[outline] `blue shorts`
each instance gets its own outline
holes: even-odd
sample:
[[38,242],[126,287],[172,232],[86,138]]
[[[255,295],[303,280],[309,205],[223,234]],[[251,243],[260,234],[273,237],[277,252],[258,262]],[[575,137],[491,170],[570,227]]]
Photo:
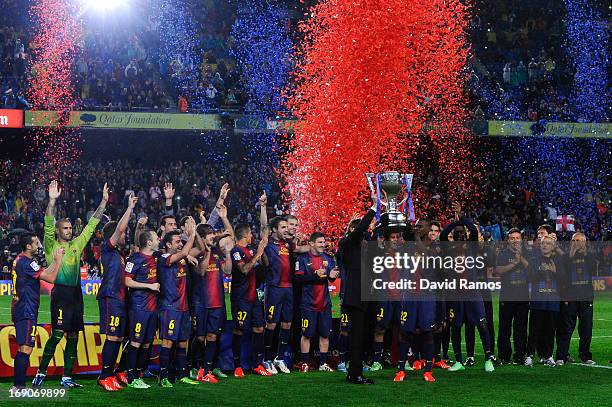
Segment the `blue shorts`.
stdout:
[[226,318],[226,311],[224,307],[218,308],[207,308],[199,306],[194,306],[194,309],[192,317],[192,321],[196,336],[205,336],[209,333],[217,335],[221,334]]
[[402,303],[402,308],[400,316],[400,329],[404,332],[413,332],[417,331],[424,332],[430,332],[435,328],[436,304],[435,300],[421,300],[417,301],[406,301]]
[[290,322],[293,320],[293,287],[283,288],[272,286],[267,286],[265,290],[265,298],[266,320],[267,323]]
[[454,326],[459,327],[466,323],[470,325],[477,325],[478,323],[486,321],[483,301],[481,300],[460,301],[451,303],[449,310],[449,317],[450,321]]
[[397,301],[380,301],[378,305],[376,317],[376,326],[380,328],[387,329],[392,325],[394,321],[400,321],[401,302]]
[[23,319],[18,321],[14,322],[15,330],[16,342],[18,346],[26,345],[30,347],[34,347],[36,340],[37,320],[33,319]]
[[232,311],[232,316],[234,323],[234,328],[237,330],[245,331],[251,328],[260,328],[264,326],[264,306],[262,302],[257,300],[250,302],[246,300],[239,300],[231,303]]
[[129,310],[129,318],[130,340],[134,342],[143,344],[152,342],[155,337],[158,325],[158,311],[149,311],[138,309]]
[[126,303],[111,297],[105,297],[99,300],[98,299],[99,311],[100,333],[112,336],[123,337],[125,333],[126,321]]
[[179,311],[171,309],[161,309],[159,315],[160,339],[170,340],[174,342],[188,341],[191,332],[189,311]]
[[301,322],[302,336],[309,338],[313,338],[318,333],[319,337],[327,338],[331,334],[332,328],[332,320],[331,307],[327,307],[324,311],[315,311],[302,308],[301,311]]

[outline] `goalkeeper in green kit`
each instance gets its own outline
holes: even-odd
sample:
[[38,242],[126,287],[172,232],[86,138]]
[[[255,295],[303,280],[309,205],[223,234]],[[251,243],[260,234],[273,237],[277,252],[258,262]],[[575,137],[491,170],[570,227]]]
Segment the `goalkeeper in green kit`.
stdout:
[[56,348],[62,337],[67,338],[64,353],[64,371],[59,385],[68,388],[83,387],[71,378],[72,371],[77,352],[78,333],[84,329],[83,316],[84,311],[80,277],[80,260],[84,249],[94,232],[106,207],[108,199],[108,186],[104,184],[102,201],[79,236],[73,239],[72,225],[69,219],[61,219],[55,222],[56,202],[62,192],[56,181],[52,181],[49,186],[49,200],[44,219],[44,249],[47,263],[51,262],[53,258],[52,253],[59,247],[63,248],[65,252],[51,295],[51,314],[52,332],[45,346],[39,369],[33,381],[33,386],[41,387],[46,376],[46,370],[55,353]]

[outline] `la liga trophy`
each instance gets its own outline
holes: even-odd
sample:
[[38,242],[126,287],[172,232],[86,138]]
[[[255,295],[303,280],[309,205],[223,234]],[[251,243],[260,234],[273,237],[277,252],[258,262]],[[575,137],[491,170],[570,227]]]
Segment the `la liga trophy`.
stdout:
[[406,212],[409,212],[409,216],[410,220],[414,220],[414,213],[411,189],[413,174],[405,174],[394,171],[389,171],[378,173],[366,173],[365,175],[372,193],[377,195],[378,199],[376,219],[380,221],[381,213],[381,205],[386,207],[387,218],[385,226],[392,227],[396,226],[405,227],[407,220]]

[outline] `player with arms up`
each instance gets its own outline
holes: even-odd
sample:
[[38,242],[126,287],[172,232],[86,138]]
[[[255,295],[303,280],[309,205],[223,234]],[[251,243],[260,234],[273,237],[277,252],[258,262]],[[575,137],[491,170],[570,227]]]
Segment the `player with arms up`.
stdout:
[[[197,239],[199,250],[191,250],[197,256],[198,266],[194,276],[192,294],[192,321],[196,336],[196,358],[198,367],[197,380],[201,382],[218,383],[217,377],[227,377],[219,368],[213,369],[218,352],[219,340],[226,318],[224,286],[224,274],[232,274],[232,264],[228,257],[230,252],[222,253],[219,245],[222,241],[215,243],[215,230],[208,224],[198,224],[197,229]],[[216,208],[221,219],[227,231],[233,236],[233,230],[227,218],[227,209],[224,204],[218,204]],[[223,246],[227,250],[229,246]]]
[[178,383],[196,385],[200,383],[186,376],[186,352],[191,326],[187,301],[187,265],[185,260],[193,246],[195,235],[195,221],[190,217],[186,220],[185,229],[188,239],[184,246],[180,237],[180,230],[169,231],[164,235],[163,240],[165,251],[158,260],[158,278],[160,285],[159,305],[160,333],[162,344],[159,357],[160,367],[160,386],[167,388],[174,387],[168,378],[168,373],[173,344],[177,343],[175,358]]
[[72,380],[71,375],[77,350],[78,332],[83,330],[83,300],[80,277],[80,261],[83,251],[99,223],[107,204],[109,194],[108,185],[104,184],[101,202],[80,235],[73,239],[72,223],[67,219],[61,219],[55,222],[56,203],[61,194],[58,182],[54,180],[50,183],[48,191],[49,200],[44,219],[44,249],[47,263],[51,263],[56,249],[60,247],[64,249],[64,256],[51,295],[51,309],[52,331],[44,349],[39,369],[33,381],[34,386],[39,387],[43,384],[48,366],[55,353],[56,348],[62,337],[66,337],[66,344],[64,352],[64,373],[59,384],[65,388],[84,387]]
[[264,339],[264,305],[258,294],[257,285],[257,275],[261,267],[260,261],[268,242],[268,233],[265,227],[267,223],[267,215],[265,211],[266,192],[260,198],[261,207],[260,220],[261,239],[256,250],[253,246],[253,234],[251,228],[248,224],[238,224],[235,229],[236,239],[236,244],[231,251],[232,269],[232,286],[231,295],[232,313],[234,324],[232,348],[234,360],[234,376],[240,378],[244,377],[240,356],[243,343],[244,332],[252,328],[252,348],[254,373],[264,376],[272,375],[263,367]]
[[[266,324],[264,340],[265,344],[265,358],[264,367],[272,374],[278,374],[277,368],[284,373],[291,373],[284,361],[284,356],[287,350],[291,331],[291,324],[293,317],[293,276],[290,258],[293,251],[302,253],[309,250],[309,246],[296,247],[290,240],[289,227],[286,218],[277,216],[270,221],[271,238],[264,251],[263,263],[266,267],[265,280],[265,298]],[[272,362],[272,345],[274,332],[279,321],[282,323],[279,335],[277,356]]]
[[128,207],[119,222],[111,221],[105,224],[102,230],[104,241],[101,246],[101,256],[100,261],[102,276],[102,280],[97,297],[99,307],[100,323],[100,334],[107,334],[102,350],[102,369],[97,383],[108,391],[116,391],[122,388],[120,381],[127,384],[127,378],[124,373],[118,374],[119,380],[113,374],[114,368],[124,335],[126,320],[126,291],[123,272],[124,274],[125,261],[119,250],[126,245],[126,231],[130,217],[138,200],[132,193],[128,199]]

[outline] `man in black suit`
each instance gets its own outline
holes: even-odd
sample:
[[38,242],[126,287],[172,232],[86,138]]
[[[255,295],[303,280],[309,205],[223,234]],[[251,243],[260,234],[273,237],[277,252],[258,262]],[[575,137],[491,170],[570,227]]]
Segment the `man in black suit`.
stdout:
[[346,279],[342,283],[345,287],[343,306],[348,312],[348,317],[350,322],[349,347],[349,367],[346,382],[356,384],[373,384],[372,380],[364,377],[362,373],[364,329],[366,318],[368,303],[361,298],[361,253],[364,236],[376,214],[377,196],[372,194],[373,206],[360,220],[351,221],[347,234],[339,241],[339,249],[346,275]]

